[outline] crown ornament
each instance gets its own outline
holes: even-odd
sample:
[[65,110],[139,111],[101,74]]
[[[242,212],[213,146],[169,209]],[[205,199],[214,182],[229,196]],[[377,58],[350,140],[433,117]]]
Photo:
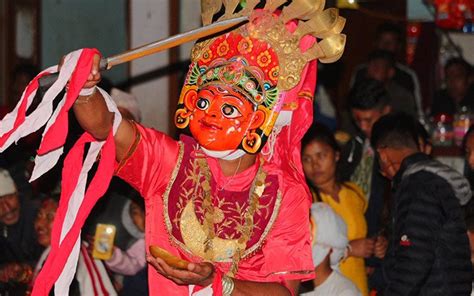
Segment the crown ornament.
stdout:
[[[230,86],[248,100],[264,119],[260,126],[248,131],[237,148],[252,154],[258,153],[269,138],[282,110],[287,111],[288,106],[293,106],[297,103],[291,100],[297,95],[290,92],[297,87],[301,80],[310,81],[307,76],[316,74],[303,71],[306,65],[316,59],[324,63],[333,62],[340,58],[343,52],[346,38],[341,32],[345,24],[345,19],[339,16],[337,8],[324,9],[325,0],[267,0],[263,8],[255,9],[261,0],[247,0],[241,5],[242,0],[202,0],[201,4],[203,25],[210,25],[220,14],[219,21],[245,16],[249,22],[227,33],[198,42],[194,46],[191,52],[191,62],[179,100],[174,122],[178,128],[185,129],[192,120],[192,107],[186,106],[185,102],[192,99],[205,87],[224,85]],[[312,99],[312,93],[308,93],[303,82],[302,89],[297,91],[299,96]],[[316,71],[314,66],[311,71]]]
[[[334,8],[324,10],[325,0],[294,0],[283,8],[280,14],[276,13],[277,9],[289,1],[285,0],[267,0],[263,10],[254,10],[260,0],[247,0],[244,7],[237,11],[240,0],[201,0],[202,21],[204,25],[210,24],[215,15],[224,7],[224,13],[218,20],[224,20],[242,16],[249,16],[249,23],[238,29],[247,36],[267,42],[277,54],[279,63],[279,74],[277,86],[280,91],[289,90],[298,84],[302,70],[307,63],[315,59],[323,63],[335,62],[342,56],[347,36],[341,33],[346,20],[338,14],[338,9]],[[309,35],[316,37],[318,41],[310,48],[302,52],[299,46],[301,39]],[[198,59],[203,50],[210,41],[205,41],[201,44],[197,43],[191,56],[194,61]],[[286,24],[291,21],[295,21],[297,25],[293,33],[287,30]]]

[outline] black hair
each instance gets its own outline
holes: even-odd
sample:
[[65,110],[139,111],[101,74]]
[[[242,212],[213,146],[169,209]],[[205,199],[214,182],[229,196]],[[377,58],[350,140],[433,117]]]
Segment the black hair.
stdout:
[[[302,139],[302,144],[301,148],[302,150],[309,144],[314,141],[320,142],[326,144],[336,153],[340,152],[341,149],[332,132],[327,126],[321,123],[314,123],[308,130]],[[315,198],[314,202],[322,201],[319,190],[310,180],[306,178],[306,182],[315,193]],[[337,173],[336,178],[337,180]]]
[[377,41],[381,36],[386,33],[390,33],[396,35],[397,38],[400,43],[401,40],[403,35],[402,30],[400,26],[394,23],[390,23],[386,22],[388,23],[383,23],[377,27],[376,32],[376,37]]
[[447,69],[451,67],[451,66],[458,65],[462,67],[465,72],[465,76],[467,77],[471,75],[472,69],[472,67],[467,61],[460,57],[455,57],[448,60],[445,65],[444,68],[445,74],[447,70]]
[[418,138],[422,140],[424,144],[431,144],[431,138],[429,134],[423,125],[418,121],[416,121],[416,131]]
[[396,59],[394,54],[386,50],[383,50],[379,49],[381,50],[376,50],[371,52],[368,57],[368,61],[369,63],[376,60],[382,60],[386,62],[387,62],[388,66],[392,68],[394,68],[396,64]]
[[331,130],[325,125],[321,123],[314,123],[308,130],[302,139],[302,150],[310,143],[314,141],[321,142],[326,144],[332,148],[336,152],[340,152],[340,148]]
[[41,196],[39,198],[40,203],[42,203],[48,200],[51,200],[57,204],[59,208],[60,194],[58,193],[50,193],[48,194],[41,194]]
[[348,99],[348,104],[351,109],[372,110],[370,109],[381,109],[386,106],[388,106],[390,102],[390,98],[387,92],[383,83],[374,79],[367,78],[356,83],[352,88],[349,94]]
[[372,147],[409,148],[419,150],[418,141],[419,137],[418,124],[417,120],[412,115],[402,112],[382,116],[374,125],[372,129],[371,143]]

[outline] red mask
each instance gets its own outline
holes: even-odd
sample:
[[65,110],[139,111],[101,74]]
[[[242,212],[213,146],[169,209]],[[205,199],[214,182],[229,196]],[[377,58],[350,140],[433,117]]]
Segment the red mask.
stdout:
[[233,150],[237,149],[245,135],[251,136],[248,132],[261,126],[265,119],[264,111],[260,110],[243,95],[228,85],[218,84],[210,84],[198,91],[192,88],[187,91],[184,96],[184,103],[189,112],[189,127],[192,134],[199,144],[205,148],[210,150],[219,151]]

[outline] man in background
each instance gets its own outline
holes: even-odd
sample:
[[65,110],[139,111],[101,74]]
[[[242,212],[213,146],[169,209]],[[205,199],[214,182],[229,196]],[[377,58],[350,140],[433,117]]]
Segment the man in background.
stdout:
[[465,205],[471,198],[471,192],[468,181],[455,170],[436,161],[419,150],[416,120],[407,114],[400,113],[383,116],[373,127],[371,138],[372,147],[376,149],[382,173],[392,181],[392,222],[388,248],[384,261],[384,274],[386,278],[385,296],[396,295],[469,295],[471,291],[471,275],[470,250],[461,205]]
[[31,279],[33,273],[32,269],[42,251],[42,247],[38,244],[33,224],[37,211],[37,206],[20,195],[14,182],[7,170],[0,169],[0,274],[0,292],[7,291],[11,295],[19,295],[27,288],[27,284]]
[[[376,249],[381,249],[382,245],[386,244],[386,240],[382,235],[385,231],[387,217],[384,216],[386,207],[385,201],[389,185],[388,181],[379,173],[379,165],[375,156],[374,150],[370,143],[370,139],[373,125],[380,117],[391,112],[390,99],[382,82],[375,80],[365,79],[354,86],[349,95],[348,101],[353,121],[358,129],[357,134],[350,139],[342,148],[341,153],[341,157],[339,162],[341,175],[340,179],[344,181],[351,181],[361,187],[367,199],[368,207],[365,213],[365,217],[367,222],[367,237],[377,238]],[[383,288],[383,279],[381,267],[381,259],[374,256],[365,260],[369,271],[369,288],[377,290]]]
[[[383,23],[376,30],[375,42],[374,46],[376,50],[381,50],[389,52],[395,57],[400,56],[403,52],[403,31],[398,25],[391,23]],[[409,67],[399,62],[395,62],[394,67],[395,71],[391,79],[410,93],[414,97],[416,102],[417,116],[421,118],[424,116],[423,111],[421,93],[417,74]],[[368,64],[361,64],[354,70],[351,81],[351,86],[368,77],[367,72],[368,68]]]
[[402,111],[414,116],[417,116],[417,108],[416,101],[412,93],[393,79],[396,73],[396,62],[393,53],[383,50],[376,50],[369,55],[367,67],[367,78],[374,79],[383,83],[387,92],[390,97],[390,104],[393,112]]
[[434,96],[431,108],[431,114],[436,115],[441,113],[446,114],[453,115],[462,109],[462,107],[467,107],[470,111],[474,111],[474,88],[471,83],[470,78],[472,71],[471,65],[462,58],[453,58],[448,60],[444,68],[445,74],[445,87],[437,92]]

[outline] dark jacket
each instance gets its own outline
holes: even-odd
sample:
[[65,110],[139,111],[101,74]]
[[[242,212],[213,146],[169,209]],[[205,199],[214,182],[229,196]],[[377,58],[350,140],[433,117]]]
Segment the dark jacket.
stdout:
[[44,249],[37,242],[36,233],[34,227],[34,221],[36,217],[38,209],[38,203],[28,200],[20,195],[20,216],[18,221],[16,224],[8,226],[0,223],[0,265],[15,262],[28,263],[33,267]]
[[[371,187],[368,207],[365,214],[368,229],[367,238],[381,233],[385,227],[383,219],[384,205],[384,200],[386,196],[386,192],[389,187],[389,181],[380,174],[380,168],[377,159],[374,159],[374,163],[372,171]],[[342,148],[340,160],[338,163],[338,179],[343,182],[349,181],[352,175],[362,159],[364,137],[359,135],[354,137]]]
[[[36,203],[28,200],[20,195],[20,204],[21,204],[19,221],[16,224],[8,226],[0,223],[0,266],[6,264],[15,262],[20,263],[26,263],[34,267],[43,250],[37,241],[36,233],[34,229],[34,221],[36,217],[38,206]],[[13,282],[7,283],[0,283],[0,295],[8,295],[12,296],[19,295],[25,295],[25,291],[28,285]]]
[[406,158],[403,162],[393,182],[392,232],[389,241],[389,245],[384,262],[384,272],[387,283],[384,296],[397,295],[470,295],[471,289],[471,267],[469,243],[461,210],[461,206],[467,203],[471,197],[469,183],[461,174],[421,153],[417,153]]

